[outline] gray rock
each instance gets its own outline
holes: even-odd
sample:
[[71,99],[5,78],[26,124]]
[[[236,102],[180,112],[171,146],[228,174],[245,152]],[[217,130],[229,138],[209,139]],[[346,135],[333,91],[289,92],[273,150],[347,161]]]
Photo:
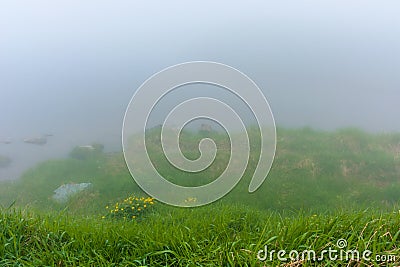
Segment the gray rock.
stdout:
[[78,193],[83,191],[86,190],[92,186],[92,184],[90,183],[81,183],[77,184],[69,183],[71,184],[66,184],[62,185],[54,191],[53,199],[59,203],[63,203],[67,202],[70,198]]

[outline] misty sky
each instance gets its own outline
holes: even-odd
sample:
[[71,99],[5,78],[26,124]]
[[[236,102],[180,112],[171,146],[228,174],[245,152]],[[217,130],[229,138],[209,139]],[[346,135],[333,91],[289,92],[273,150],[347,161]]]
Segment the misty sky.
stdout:
[[[374,132],[400,131],[400,74],[400,1],[239,1],[132,1],[49,1],[1,1],[0,7],[0,141],[9,138],[14,143],[6,146],[0,143],[0,154],[15,158],[14,166],[7,171],[0,169],[0,179],[6,179],[19,173],[22,165],[27,166],[43,158],[66,155],[71,147],[96,141],[105,143],[109,150],[120,150],[122,122],[125,110],[134,91],[150,76],[168,66],[187,61],[208,60],[228,64],[246,73],[260,86],[269,101],[278,126],[294,127],[309,126],[329,130],[341,127],[355,126]],[[21,143],[22,138],[40,135],[53,132],[54,136],[45,147],[34,147]]]

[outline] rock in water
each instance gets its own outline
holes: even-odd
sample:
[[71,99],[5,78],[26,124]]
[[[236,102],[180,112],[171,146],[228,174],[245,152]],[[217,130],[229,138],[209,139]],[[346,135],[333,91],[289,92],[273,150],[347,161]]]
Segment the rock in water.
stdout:
[[29,138],[22,140],[26,143],[30,144],[43,145],[47,143],[47,138],[43,137],[37,137],[35,138]]

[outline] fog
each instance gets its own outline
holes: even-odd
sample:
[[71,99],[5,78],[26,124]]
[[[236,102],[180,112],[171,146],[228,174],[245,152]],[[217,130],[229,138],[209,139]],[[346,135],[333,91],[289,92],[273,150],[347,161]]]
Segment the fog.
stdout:
[[[196,3],[185,1],[151,2],[135,1],[34,1],[3,1],[0,6],[0,154],[14,160],[8,168],[0,168],[0,180],[15,179],[27,168],[46,159],[66,156],[72,147],[97,142],[104,143],[107,151],[120,151],[123,116],[130,99],[137,88],[150,76],[168,66],[188,61],[205,60],[220,62],[241,70],[254,80],[263,91],[269,102],[278,126],[289,127],[309,126],[319,129],[331,130],[344,127],[358,127],[371,132],[385,132],[400,131],[399,115],[400,83],[400,3],[396,1],[249,1],[203,1]],[[43,146],[23,143],[24,138],[40,137],[45,134],[53,134]],[[11,144],[2,144],[3,140],[10,140]]]

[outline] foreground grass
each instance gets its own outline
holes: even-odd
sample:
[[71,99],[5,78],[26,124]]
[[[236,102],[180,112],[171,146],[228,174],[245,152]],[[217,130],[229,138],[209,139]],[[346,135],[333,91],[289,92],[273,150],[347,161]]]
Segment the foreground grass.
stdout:
[[[98,216],[81,217],[64,214],[34,212],[26,210],[0,210],[0,266],[7,266],[195,266],[344,266],[350,263],[354,266],[395,266],[400,264],[400,211],[388,213],[365,211],[347,213],[342,211],[316,215],[303,213],[289,214],[279,214],[275,212],[260,211],[238,206],[217,204],[196,209],[181,209],[162,207],[140,220],[128,221],[102,219]],[[325,248],[337,249],[336,242],[340,239],[345,239],[348,243],[346,249],[369,250],[373,252],[371,258],[374,259],[376,254],[397,256],[397,262],[360,262],[338,261],[330,262],[327,257],[321,261],[278,261],[276,254],[273,261],[260,262],[257,258],[257,252],[267,245],[269,251],[285,249],[286,251],[312,249],[319,255]]]

